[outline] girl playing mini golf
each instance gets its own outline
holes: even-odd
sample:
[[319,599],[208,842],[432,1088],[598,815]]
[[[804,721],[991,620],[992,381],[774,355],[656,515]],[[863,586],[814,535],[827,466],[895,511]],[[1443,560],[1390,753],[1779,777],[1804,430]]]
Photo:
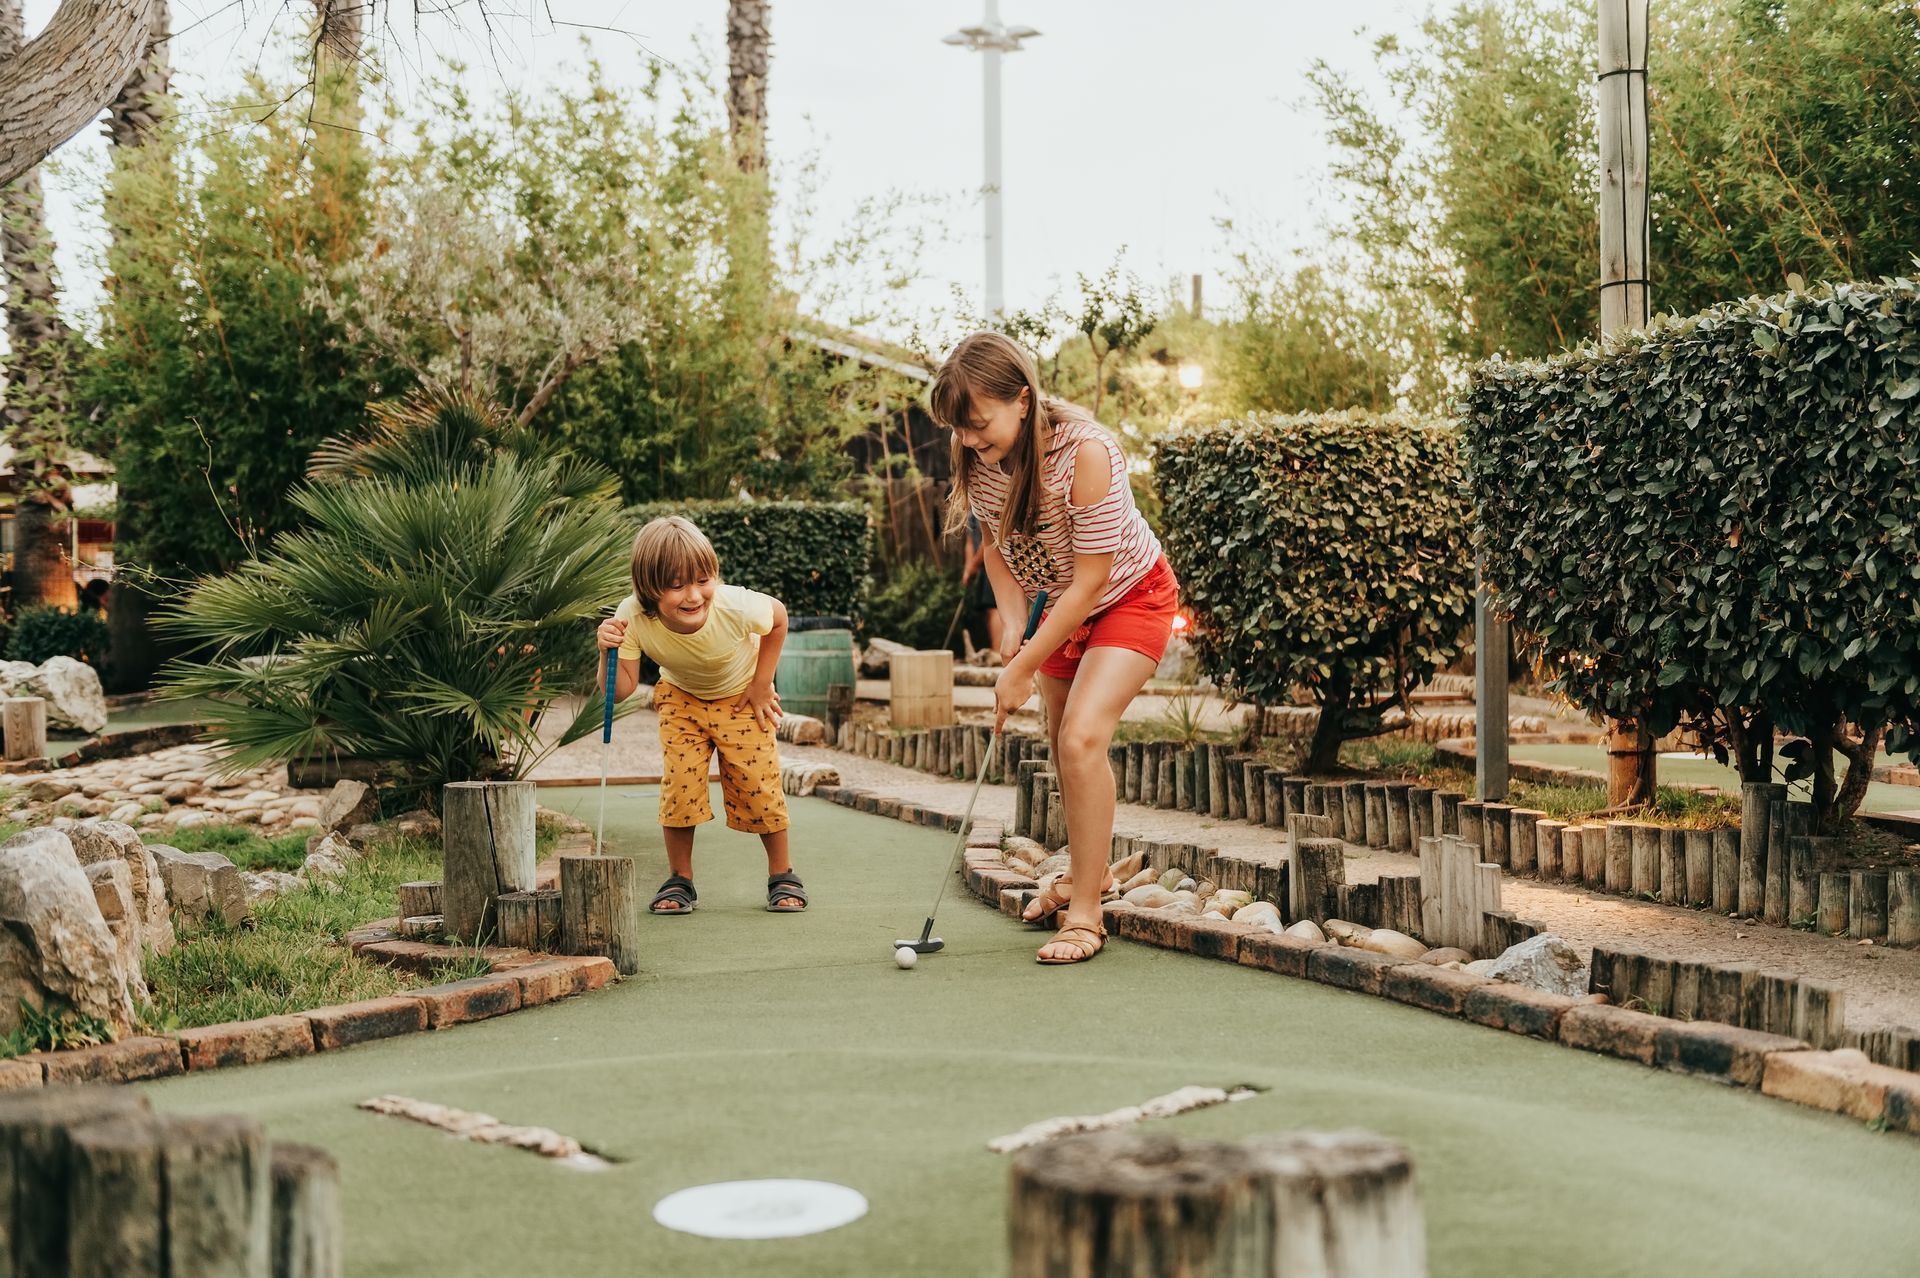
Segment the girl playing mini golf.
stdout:
[[[1020,346],[998,333],[980,331],[959,342],[931,385],[930,406],[934,420],[951,430],[954,482],[947,518],[948,531],[959,530],[973,514],[986,532],[984,564],[1002,619],[1004,667],[996,685],[996,730],[1040,688],[1066,816],[1071,862],[1069,873],[1027,908],[1029,922],[1058,914],[1059,931],[1036,955],[1041,964],[1069,964],[1092,958],[1104,945],[1101,904],[1111,846],[1115,791],[1107,750],[1119,716],[1155,670],[1172,634],[1178,585],[1152,530],[1134,505],[1123,451],[1115,437],[1080,407],[1042,395],[1033,361]],[[1051,605],[1031,640],[1022,643],[1028,599],[1046,590]]]

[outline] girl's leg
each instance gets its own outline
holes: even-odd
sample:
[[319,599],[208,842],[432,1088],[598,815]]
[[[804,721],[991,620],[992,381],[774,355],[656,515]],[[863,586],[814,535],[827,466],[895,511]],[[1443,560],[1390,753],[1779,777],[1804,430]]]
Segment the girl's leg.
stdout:
[[[1042,674],[1036,676],[1045,714],[1045,721],[1051,749],[1050,758],[1058,769],[1059,750],[1056,729],[1064,714],[1072,681]],[[1055,902],[1037,894],[1027,905],[1023,913],[1023,920],[1030,922],[1038,921],[1052,908]]]
[[[1050,730],[1068,826],[1072,887],[1061,925],[1097,928],[1101,921],[1101,898],[1112,847],[1112,831],[1116,795],[1107,748],[1123,711],[1155,671],[1156,663],[1143,654],[1122,648],[1096,647],[1087,651],[1068,690],[1061,713],[1055,717],[1049,697]],[[1039,950],[1042,958],[1071,960],[1081,953],[1074,946],[1056,941]]]

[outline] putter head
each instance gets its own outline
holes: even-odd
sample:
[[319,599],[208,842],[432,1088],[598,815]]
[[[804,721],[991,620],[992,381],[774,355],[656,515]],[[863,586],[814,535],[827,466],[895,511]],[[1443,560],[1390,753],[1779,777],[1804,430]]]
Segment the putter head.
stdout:
[[918,939],[898,939],[893,944],[896,951],[903,947],[911,949],[920,954],[928,954],[937,952],[944,947],[944,939],[937,937],[925,937]]

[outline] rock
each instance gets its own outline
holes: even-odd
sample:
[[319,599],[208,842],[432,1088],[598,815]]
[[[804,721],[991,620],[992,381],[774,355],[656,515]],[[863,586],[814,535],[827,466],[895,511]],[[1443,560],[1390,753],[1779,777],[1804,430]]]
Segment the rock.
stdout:
[[380,840],[384,833],[380,825],[373,823],[362,823],[351,826],[345,836],[356,846],[364,848]]
[[107,815],[108,820],[116,822],[130,822],[135,820],[143,814],[144,810],[138,802],[130,802],[121,804],[112,809]]
[[294,832],[302,830],[314,830],[318,828],[318,822],[314,817],[297,816],[287,821],[286,826],[287,832]]
[[1070,868],[1071,860],[1067,853],[1062,852],[1047,856],[1035,865],[1034,877],[1042,877],[1066,872]]
[[440,819],[424,809],[417,809],[395,818],[391,824],[394,832],[402,837],[438,841],[442,833]]
[[1489,959],[1481,959],[1472,961],[1459,966],[1459,970],[1463,970],[1478,975],[1489,976],[1495,960]]
[[[55,656],[40,665],[31,678],[23,680],[14,688],[13,695],[43,697],[47,703],[47,724],[50,729],[64,728],[94,734],[105,728],[108,719],[106,706],[99,674],[90,666],[69,656]],[[25,663],[7,663],[11,666]]]
[[304,886],[304,881],[299,875],[277,870],[242,871],[241,875],[250,904]]
[[1137,850],[1110,864],[1109,876],[1116,883],[1123,883],[1142,871],[1145,865],[1145,850]]
[[35,781],[28,787],[27,796],[33,803],[54,803],[82,789],[79,784],[71,780],[49,778]]
[[1172,868],[1163,872],[1159,879],[1159,885],[1171,892],[1176,890],[1181,882],[1188,878],[1183,870]]
[[194,810],[180,812],[173,821],[173,827],[177,829],[192,828],[214,824],[218,819],[217,814],[211,812]]
[[1393,957],[1407,959],[1418,959],[1424,955],[1427,948],[1424,943],[1395,930],[1381,928],[1373,930],[1359,942],[1358,948]]
[[1203,896],[1198,890],[1198,885],[1195,880],[1188,876],[1183,876],[1174,886],[1173,890],[1177,893],[1191,893],[1198,899]]
[[891,657],[897,653],[916,651],[909,646],[881,638],[873,638],[861,656],[859,674],[868,678],[883,678],[889,676]]
[[1325,925],[1325,931],[1328,937],[1343,945],[1357,948],[1372,929],[1343,920],[1329,919]]
[[1219,890],[1217,884],[1207,879],[1201,879],[1191,885],[1193,889],[1203,901],[1213,897]]
[[1496,979],[1571,998],[1583,996],[1588,992],[1589,973],[1587,965],[1576,952],[1560,938],[1550,933],[1543,933],[1509,948],[1493,962],[1488,974]]
[[92,888],[96,905],[115,941],[122,967],[127,975],[129,993],[139,1002],[146,1002],[150,996],[142,974],[141,921],[134,899],[127,863],[116,858],[85,866],[83,870]]
[[346,863],[338,857],[324,852],[316,851],[307,855],[303,863],[303,872],[309,879],[324,880],[342,877],[346,872]]
[[1210,894],[1202,892],[1202,900],[1209,900],[1214,904],[1228,910],[1230,913],[1253,903],[1252,893],[1243,890],[1229,889],[1217,889]]
[[1134,888],[1122,897],[1127,903],[1143,909],[1153,909],[1162,908],[1173,903],[1176,899],[1172,892],[1154,883]]
[[21,1001],[43,1008],[51,998],[107,1023],[119,1034],[132,1029],[134,1018],[133,993],[117,941],[96,901],[94,889],[65,836],[41,827],[0,843],[0,1033],[19,1028]]
[[282,796],[277,791],[269,789],[256,789],[242,796],[243,800],[251,804],[268,805],[282,800]]
[[1445,966],[1456,963],[1461,964],[1473,961],[1471,953],[1463,949],[1455,947],[1443,947],[1429,950],[1419,958],[1420,962],[1437,966]]
[[1262,924],[1269,920],[1278,921],[1281,917],[1277,906],[1269,902],[1257,901],[1243,906],[1233,912],[1230,917],[1235,923]]
[[172,922],[170,898],[156,858],[134,829],[116,821],[78,823],[66,833],[78,861],[86,867],[116,859],[126,865],[139,926],[138,944],[162,954],[172,949],[176,940]]
[[161,797],[170,802],[182,801],[199,793],[201,789],[200,782],[188,780],[168,781],[160,792]]
[[40,694],[26,690],[25,685],[38,674],[38,667],[29,662],[19,661],[0,662],[0,695],[11,696],[28,696]]
[[1211,907],[1201,911],[1201,917],[1218,919],[1224,921],[1229,921],[1230,916],[1224,909]]
[[320,805],[317,815],[321,828],[326,830],[347,829],[355,825],[377,821],[379,814],[378,796],[373,789],[361,781],[344,779],[336,782]]
[[1311,920],[1302,919],[1287,927],[1283,934],[1307,940],[1317,944],[1326,943],[1327,937],[1321,928]]
[[190,918],[197,919],[218,916],[231,925],[238,925],[247,915],[246,887],[237,868],[225,857],[213,852],[187,853],[167,845],[154,844],[149,847],[157,861],[170,898],[177,909]]
[[1158,886],[1159,875],[1152,867],[1144,867],[1124,882],[1120,883],[1118,889],[1122,895],[1138,887],[1149,885]]

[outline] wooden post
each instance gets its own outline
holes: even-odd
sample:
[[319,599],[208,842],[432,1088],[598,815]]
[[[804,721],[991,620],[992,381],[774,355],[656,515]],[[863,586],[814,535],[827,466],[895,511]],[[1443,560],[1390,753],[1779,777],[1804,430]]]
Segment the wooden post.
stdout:
[[68,1229],[71,1273],[113,1275],[117,1278],[167,1278],[164,1226],[166,1196],[162,1153],[164,1145],[161,1121],[149,1114],[134,1114],[102,1119],[71,1131]]
[[1787,916],[1789,925],[1813,924],[1817,913],[1817,887],[1816,870],[1818,855],[1826,841],[1803,835],[1790,835],[1788,841],[1788,895]]
[[1848,930],[1850,914],[1850,876],[1844,872],[1826,872],[1818,875],[1816,930],[1822,935],[1835,936],[1845,935]]
[[1343,818],[1346,840],[1357,845],[1365,845],[1367,841],[1367,783],[1362,781],[1351,781],[1343,784],[1333,784],[1330,789],[1344,805]]
[[855,700],[855,685],[849,684],[829,683],[827,690],[827,700],[826,721],[830,738],[838,740],[843,725],[851,721]]
[[1686,890],[1684,905],[1703,909],[1712,899],[1714,832],[1709,830],[1686,830],[1684,834],[1684,879]]
[[1387,846],[1389,850],[1402,853],[1410,852],[1413,848],[1412,835],[1413,824],[1408,783],[1389,781],[1385,788]]
[[1626,894],[1632,889],[1634,878],[1633,826],[1625,822],[1609,821],[1605,827],[1605,848],[1604,887],[1611,892]]
[[1208,747],[1205,756],[1208,773],[1208,812],[1215,819],[1231,819],[1233,815],[1229,771],[1226,746],[1216,743]]
[[1496,608],[1490,585],[1484,582],[1476,564],[1474,629],[1475,645],[1475,798],[1484,802],[1505,801],[1508,791],[1509,672],[1508,668],[1509,624]]
[[536,889],[522,892],[504,893],[498,898],[498,934],[501,945],[523,948],[538,952],[555,952],[560,930],[561,895],[558,889]]
[[1289,876],[1291,913],[1295,919],[1309,919],[1323,924],[1329,916],[1329,901],[1335,888],[1345,884],[1344,843],[1333,838],[1309,838],[1298,841]]
[[1670,827],[1662,831],[1659,878],[1660,884],[1660,900],[1670,904],[1686,904],[1686,831]]
[[1262,779],[1265,825],[1269,827],[1283,827],[1287,807],[1286,790],[1288,778],[1278,768],[1267,770]]
[[1435,793],[1435,835],[1458,835],[1460,831],[1459,808],[1465,797],[1462,793],[1450,791],[1443,791]]
[[1660,856],[1664,840],[1661,827],[1644,824],[1632,824],[1630,828],[1630,891],[1635,896],[1653,897],[1657,895],[1659,888]]
[[619,972],[629,976],[639,971],[638,946],[640,911],[634,862],[623,856],[563,856],[559,857],[561,905],[561,950],[570,956],[599,956],[611,959]]
[[[1647,127],[1648,0],[1600,0],[1598,20],[1599,49],[1597,114],[1600,167],[1599,218],[1601,337],[1646,326],[1650,313],[1648,248],[1649,230]],[[1656,785],[1655,741],[1643,725],[1631,719],[1613,719],[1609,731],[1608,806],[1652,801]]]
[[894,728],[944,726],[955,722],[953,703],[953,655],[950,650],[895,652],[889,661],[889,716]]
[[1419,840],[1419,929],[1415,934],[1431,948],[1439,948],[1444,929],[1443,911],[1443,861],[1442,838],[1431,836]]
[[1437,832],[1436,825],[1436,808],[1433,788],[1418,785],[1409,787],[1408,796],[1411,846],[1416,850],[1420,839],[1434,836]]
[[537,792],[533,781],[506,782],[453,782],[442,789],[443,856],[442,911],[448,936],[464,943],[486,942],[497,933],[495,901],[502,892],[525,891],[535,887],[535,815]]
[[1048,791],[1044,842],[1050,851],[1058,851],[1068,846],[1069,834],[1058,776],[1050,772],[1047,779]]
[[1427,1273],[1424,1226],[1410,1158],[1400,1147],[1364,1132],[1290,1133],[1227,1143],[1124,1130],[1066,1137],[1033,1145],[1016,1155],[1009,1190],[1008,1225],[1010,1278],[1100,1278],[1121,1272],[1138,1275],[1296,1275],[1303,1278],[1421,1278]]
[[1740,832],[1737,828],[1721,828],[1713,831],[1712,892],[1712,908],[1718,912],[1731,914],[1737,909],[1741,866]]
[[146,1098],[127,1089],[86,1087],[24,1090],[0,1094],[0,1272],[23,1275],[64,1275],[69,1273],[69,1211],[72,1155],[71,1132],[81,1126],[101,1121],[136,1122],[150,1111]]
[[412,881],[398,884],[399,915],[401,919],[442,914],[440,881]]
[[1564,836],[1569,827],[1567,823],[1542,816],[1535,817],[1535,863],[1538,876],[1541,880],[1551,882],[1573,877],[1567,870],[1564,849]]
[[39,759],[47,755],[46,701],[39,697],[8,697],[0,709],[0,732],[4,737],[4,758],[9,761]]
[[1484,801],[1481,805],[1481,815],[1483,830],[1482,861],[1506,869],[1510,864],[1511,832],[1511,806],[1502,802]]
[[1339,785],[1325,785],[1309,783],[1306,792],[1306,812],[1322,815],[1328,820],[1329,836],[1358,844],[1364,843],[1364,831],[1347,829],[1346,804],[1343,787]]
[[1371,848],[1384,849],[1389,846],[1389,839],[1385,783],[1381,781],[1370,781],[1365,783],[1363,789],[1365,845]]
[[1507,866],[1516,875],[1538,875],[1538,852],[1537,831],[1538,823],[1545,814],[1537,810],[1514,808],[1507,813],[1507,821],[1509,828],[1507,849],[1508,855]]
[[1241,786],[1244,797],[1244,819],[1251,825],[1266,825],[1266,777],[1272,769],[1269,765],[1249,759],[1242,763]]
[[1457,807],[1458,837],[1475,849],[1477,857],[1485,846],[1484,803],[1478,800],[1463,800]]
[[1894,945],[1909,945],[1920,944],[1920,869],[1904,867],[1891,870],[1889,874],[1887,942]]
[[271,1195],[271,1278],[341,1278],[344,1272],[344,1230],[338,1167],[333,1157],[324,1150],[304,1144],[275,1142],[270,1150]]
[[1883,870],[1856,870],[1851,872],[1851,883],[1848,936],[1855,939],[1880,939],[1886,936],[1889,889],[1889,874]]
[[1170,743],[1162,743],[1156,747],[1156,806],[1162,809],[1174,810],[1179,806],[1178,773],[1178,759],[1176,748]]
[[1769,799],[1763,897],[1762,921],[1782,927],[1787,921],[1789,807],[1786,785],[1774,784],[1769,786]]
[[165,1124],[165,1242],[169,1274],[265,1274],[268,1265],[271,1192],[267,1143],[263,1131],[253,1119],[237,1116],[170,1117]]

